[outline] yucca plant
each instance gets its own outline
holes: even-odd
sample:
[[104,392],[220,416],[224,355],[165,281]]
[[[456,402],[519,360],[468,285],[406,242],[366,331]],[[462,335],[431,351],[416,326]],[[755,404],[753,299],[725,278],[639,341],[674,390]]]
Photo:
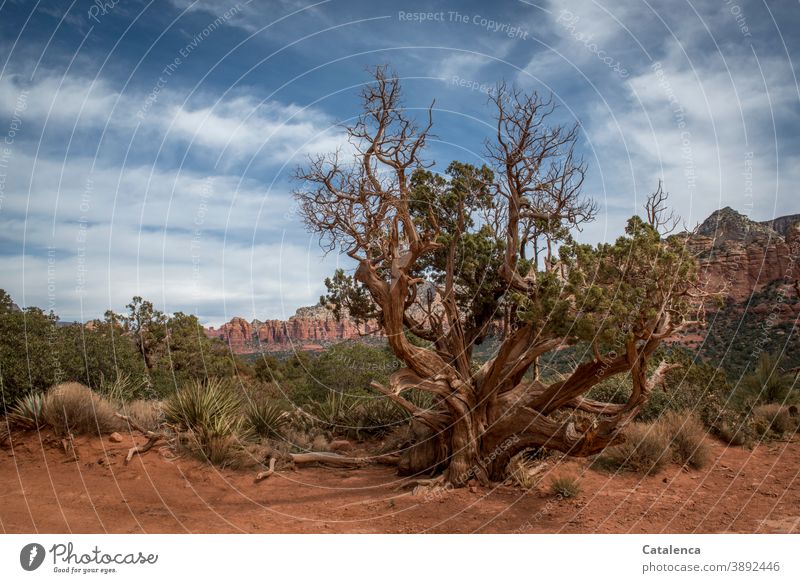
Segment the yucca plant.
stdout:
[[226,382],[213,378],[206,381],[192,381],[170,396],[165,402],[163,411],[166,422],[180,429],[184,429],[208,436],[213,435],[233,435],[241,428],[242,421],[241,412],[241,402],[238,396]]
[[275,401],[263,399],[261,400],[251,400],[246,406],[244,412],[247,427],[261,437],[278,437],[281,433],[281,429],[287,426],[290,420],[289,414],[281,404]]
[[44,393],[31,393],[18,399],[8,414],[8,421],[10,425],[14,425],[29,429],[34,429],[43,426]]

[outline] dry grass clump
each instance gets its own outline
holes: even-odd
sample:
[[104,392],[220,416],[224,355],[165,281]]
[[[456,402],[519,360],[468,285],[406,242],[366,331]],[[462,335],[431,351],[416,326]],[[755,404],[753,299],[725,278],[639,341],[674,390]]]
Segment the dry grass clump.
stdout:
[[657,422],[663,426],[666,434],[670,440],[669,446],[672,452],[672,460],[695,469],[701,469],[707,465],[711,456],[709,448],[704,439],[707,430],[694,414],[683,414],[676,412],[669,412]]
[[164,420],[164,415],[162,409],[162,405],[159,401],[135,400],[128,403],[122,403],[121,408],[122,414],[130,417],[133,421],[143,428],[150,431],[157,431]]
[[649,423],[634,422],[624,430],[624,443],[608,448],[595,458],[593,467],[609,471],[631,471],[651,475],[660,472],[670,460],[695,469],[705,467],[710,459],[710,449],[704,440],[706,429],[695,414],[685,412],[668,412],[655,422]]
[[563,498],[571,498],[577,496],[580,492],[580,486],[578,478],[570,476],[562,476],[558,477],[554,477],[550,484],[550,490],[553,495]]
[[670,460],[670,439],[661,423],[646,424],[638,422],[630,425],[624,430],[624,443],[608,448],[595,458],[593,466],[599,469],[610,471],[631,471],[646,474],[654,474],[661,470]]
[[770,432],[780,435],[797,432],[798,422],[800,417],[796,416],[792,416],[789,407],[785,407],[776,403],[767,405],[763,405],[753,408],[752,419],[755,430],[759,437],[767,437]]
[[539,484],[542,478],[542,473],[547,467],[547,462],[540,459],[531,459],[524,451],[512,457],[509,461],[506,472],[510,483],[526,490],[530,490]]
[[74,382],[60,384],[50,389],[44,397],[43,412],[43,418],[58,434],[65,435],[70,433],[76,434],[102,435],[121,428],[120,420],[114,416],[114,409],[110,402],[82,384]]

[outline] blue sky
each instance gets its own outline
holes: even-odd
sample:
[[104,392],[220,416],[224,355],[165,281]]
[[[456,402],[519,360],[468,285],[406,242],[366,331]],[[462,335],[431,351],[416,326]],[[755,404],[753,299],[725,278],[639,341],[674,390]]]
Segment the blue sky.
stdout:
[[800,175],[800,95],[796,59],[800,57],[800,6],[797,2],[588,0],[552,2],[505,2],[216,1],[0,2],[0,284],[20,304],[54,309],[65,321],[98,318],[109,307],[120,311],[135,293],[151,299],[161,310],[196,313],[204,323],[218,324],[237,314],[246,318],[285,318],[319,298],[324,277],[345,259],[322,255],[293,210],[291,173],[309,154],[331,150],[344,143],[340,125],[358,113],[358,86],[369,80],[366,69],[388,62],[404,80],[406,106],[422,111],[435,99],[434,134],[427,156],[440,171],[454,158],[479,163],[492,120],[485,92],[500,79],[555,97],[560,122],[581,123],[581,149],[590,167],[585,191],[600,203],[600,216],[579,237],[588,242],[612,240],[661,178],[679,214],[691,226],[725,205],[760,220],[800,211],[797,194]]

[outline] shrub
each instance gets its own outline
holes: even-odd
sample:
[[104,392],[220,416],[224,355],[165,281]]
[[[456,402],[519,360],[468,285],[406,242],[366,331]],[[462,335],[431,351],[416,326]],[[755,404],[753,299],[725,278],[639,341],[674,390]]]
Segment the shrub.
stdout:
[[239,397],[228,383],[219,379],[210,379],[206,381],[192,381],[177,391],[166,400],[164,406],[165,421],[180,428],[208,435],[231,435],[240,429],[242,419],[240,415],[241,403]]
[[635,421],[624,430],[624,442],[606,449],[594,459],[593,467],[614,471],[620,470],[638,472],[646,474],[654,474],[661,470],[671,458],[669,449],[670,441],[662,424],[647,424]]
[[40,393],[32,393],[20,398],[19,398],[11,409],[7,417],[8,423],[13,426],[16,425],[28,429],[35,429],[41,427],[43,424],[44,395]]
[[706,429],[695,415],[690,413],[681,414],[676,412],[669,412],[659,421],[670,441],[669,446],[672,452],[672,459],[678,463],[689,466],[694,469],[699,469],[706,466],[710,458],[710,451],[704,440]]
[[564,498],[571,498],[577,496],[580,492],[580,485],[577,478],[569,476],[554,477],[550,484],[550,490],[552,494]]
[[759,406],[754,408],[751,415],[754,428],[759,437],[767,437],[771,432],[780,436],[788,432],[795,432],[798,427],[797,418],[790,415],[789,409],[778,404],[768,404]]
[[749,434],[744,420],[737,422],[731,422],[726,420],[721,422],[717,428],[716,433],[717,435],[724,443],[735,446],[741,446],[746,445],[749,441]]
[[70,433],[95,435],[109,433],[121,427],[121,422],[114,415],[114,410],[110,402],[87,387],[79,383],[70,382],[59,385],[50,389],[44,397],[43,415],[44,419],[58,434],[65,435]]
[[282,429],[287,426],[289,419],[287,412],[283,406],[278,402],[266,399],[255,399],[249,401],[245,407],[244,415],[247,428],[251,430],[258,435],[264,437],[276,437],[280,435]]
[[731,394],[731,402],[743,409],[756,404],[783,403],[791,402],[795,399],[794,382],[794,375],[781,371],[779,359],[776,355],[762,353],[753,372],[745,376]]

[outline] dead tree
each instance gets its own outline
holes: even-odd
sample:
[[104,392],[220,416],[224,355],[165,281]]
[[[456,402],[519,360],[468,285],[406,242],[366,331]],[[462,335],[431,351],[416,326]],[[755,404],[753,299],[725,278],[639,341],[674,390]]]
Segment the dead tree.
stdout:
[[[327,300],[379,319],[392,350],[405,366],[391,376],[390,386],[373,386],[412,415],[418,438],[401,456],[400,469],[407,474],[431,473],[458,487],[473,479],[483,482],[502,478],[509,458],[524,449],[544,447],[582,457],[596,453],[616,440],[622,428],[639,412],[668,367],[651,365],[651,358],[662,341],[690,323],[691,296],[697,292],[695,263],[675,238],[663,240],[658,231],[665,221],[661,189],[647,204],[648,219],[630,218],[624,235],[614,243],[592,246],[576,244],[571,235],[596,214],[597,206],[582,195],[585,167],[574,151],[580,128],[548,124],[555,111],[553,101],[500,85],[492,98],[496,121],[494,136],[487,143],[488,167],[453,162],[443,176],[430,171],[423,155],[432,123],[431,108],[420,124],[409,117],[402,106],[399,81],[384,66],[362,92],[363,115],[348,130],[355,157],[337,152],[311,159],[296,175],[305,186],[295,194],[307,227],[318,235],[325,251],[340,250],[355,261],[354,290],[337,289]],[[603,403],[585,397],[603,379],[629,373],[633,390],[626,404]],[[572,346],[578,362],[568,374],[546,378],[538,373],[537,362],[545,355]],[[479,367],[472,362],[472,348],[497,331],[501,320],[503,339],[493,357]],[[407,397],[410,388],[434,394],[435,406],[422,409]],[[356,296],[362,307],[347,304]],[[370,306],[362,305],[365,290]]]

